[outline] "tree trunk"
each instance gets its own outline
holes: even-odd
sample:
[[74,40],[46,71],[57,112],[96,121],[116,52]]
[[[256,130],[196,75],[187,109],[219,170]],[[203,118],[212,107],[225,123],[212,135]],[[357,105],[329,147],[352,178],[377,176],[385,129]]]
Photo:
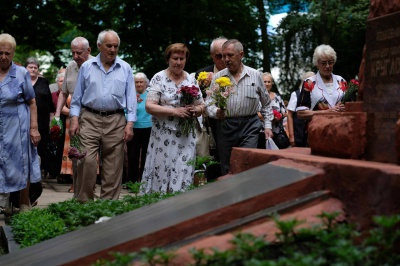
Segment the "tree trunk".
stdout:
[[257,4],[259,11],[259,17],[261,33],[261,37],[262,41],[261,46],[263,54],[263,60],[262,62],[263,72],[271,72],[270,61],[269,47],[268,32],[267,33],[268,18],[267,18],[263,0],[257,0]]

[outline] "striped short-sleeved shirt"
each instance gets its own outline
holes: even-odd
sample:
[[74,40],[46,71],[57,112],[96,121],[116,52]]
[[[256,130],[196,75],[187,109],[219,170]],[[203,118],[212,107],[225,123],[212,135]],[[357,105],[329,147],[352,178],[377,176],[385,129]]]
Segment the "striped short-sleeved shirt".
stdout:
[[[262,77],[260,72],[243,64],[243,71],[238,82],[236,82],[233,76],[232,76],[227,68],[220,71],[215,74],[211,83],[210,88],[214,85],[216,79],[223,76],[228,77],[233,85],[234,93],[230,95],[228,99],[226,117],[242,117],[256,114],[260,109],[260,112],[264,118],[264,128],[271,128],[271,122],[273,119],[273,115],[270,103],[271,101],[264,85]],[[207,112],[210,117],[216,118],[217,105],[213,104],[213,100],[209,95],[206,100]],[[259,108],[261,103],[261,109]]]

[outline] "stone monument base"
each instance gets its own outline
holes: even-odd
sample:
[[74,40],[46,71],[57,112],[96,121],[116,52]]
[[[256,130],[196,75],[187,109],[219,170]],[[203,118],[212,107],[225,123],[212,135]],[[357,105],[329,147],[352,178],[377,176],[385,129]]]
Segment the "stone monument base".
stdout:
[[[333,112],[328,114],[324,113],[320,114],[316,113],[309,124],[308,131],[308,141],[312,154],[339,158],[358,159],[364,159],[364,156],[366,144],[366,128],[367,114],[364,112],[353,112],[335,113]],[[355,106],[356,110],[359,106]]]

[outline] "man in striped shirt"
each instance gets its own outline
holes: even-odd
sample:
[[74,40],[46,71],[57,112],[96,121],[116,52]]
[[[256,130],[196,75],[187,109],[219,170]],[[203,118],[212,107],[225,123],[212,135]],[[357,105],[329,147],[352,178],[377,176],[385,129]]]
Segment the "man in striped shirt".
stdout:
[[[210,117],[218,119],[217,124],[217,128],[218,150],[220,154],[220,159],[222,175],[229,173],[231,152],[233,147],[257,148],[259,132],[264,127],[266,138],[273,137],[271,122],[273,118],[269,95],[266,92],[261,74],[260,72],[243,64],[242,59],[244,55],[243,46],[237,39],[232,39],[225,42],[222,47],[222,59],[227,67],[215,74],[210,87],[214,86],[215,80],[221,77],[228,77],[233,87],[233,93],[228,97],[226,110],[217,107],[212,97],[208,96],[206,103],[207,105],[207,112]],[[257,115],[259,110],[264,119],[261,122]]]

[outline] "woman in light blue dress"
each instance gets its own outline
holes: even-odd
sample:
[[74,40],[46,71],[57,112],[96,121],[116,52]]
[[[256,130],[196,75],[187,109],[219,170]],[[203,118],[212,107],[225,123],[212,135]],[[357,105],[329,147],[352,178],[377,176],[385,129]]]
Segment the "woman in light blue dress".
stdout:
[[40,135],[38,129],[35,95],[31,82],[30,76],[28,72],[24,67],[18,66],[12,61],[16,47],[15,39],[10,34],[0,34],[0,192],[3,196],[11,192],[17,191],[21,191],[20,198],[20,210],[25,211],[30,209],[29,191],[29,183],[35,183],[41,181],[40,165],[36,147],[40,140]]

